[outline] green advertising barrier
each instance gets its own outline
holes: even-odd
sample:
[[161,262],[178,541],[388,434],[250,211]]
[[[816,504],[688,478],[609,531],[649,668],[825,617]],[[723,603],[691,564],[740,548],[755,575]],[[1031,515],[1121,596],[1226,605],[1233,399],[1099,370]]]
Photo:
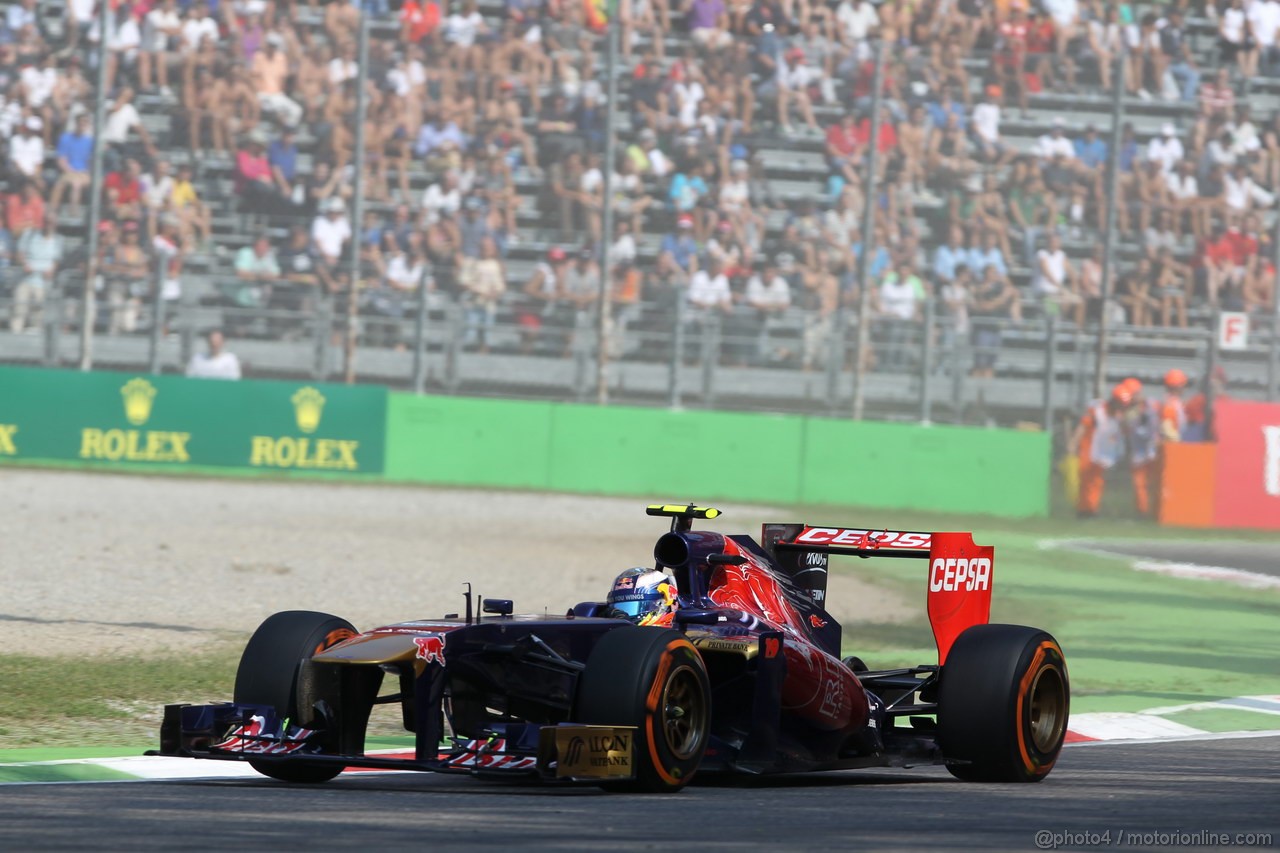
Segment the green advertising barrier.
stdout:
[[845,421],[797,416],[686,411],[390,394],[382,387],[260,381],[228,382],[177,377],[0,367],[0,459],[172,470],[216,468],[242,471],[372,475],[398,481],[642,496],[657,499],[723,499],[973,512],[1016,517],[1043,516],[1048,512],[1049,437],[1043,433]]
[[1049,513],[1051,441],[1047,433],[936,425],[924,426],[808,418],[805,424],[802,501],[808,503],[982,513],[1010,517],[1042,517]]
[[548,488],[576,492],[641,495],[661,499],[730,498],[747,501],[797,502],[800,498],[799,475],[803,418],[792,416],[762,415],[719,412],[694,412],[644,408],[563,405],[553,408]]
[[546,488],[552,403],[390,394],[387,409],[387,453],[386,472],[388,479],[456,485],[501,486],[538,489]]
[[234,382],[131,374],[0,367],[0,460],[56,460],[135,467],[230,467],[266,471],[298,471],[381,475],[384,465],[386,389],[381,387],[259,381]]
[[399,481],[528,488],[667,499],[729,499],[971,512],[1018,517],[1044,516],[1048,513],[1050,443],[1047,434],[970,428],[855,422],[792,416],[488,400],[391,394],[388,400],[387,478]]

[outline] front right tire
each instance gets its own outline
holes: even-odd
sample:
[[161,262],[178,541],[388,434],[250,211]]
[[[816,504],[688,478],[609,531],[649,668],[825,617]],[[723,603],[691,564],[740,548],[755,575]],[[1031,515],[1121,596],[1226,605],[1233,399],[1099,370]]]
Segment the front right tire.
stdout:
[[630,726],[637,730],[634,747],[635,781],[609,787],[648,792],[675,792],[683,788],[693,777],[699,767],[709,739],[711,712],[711,691],[705,666],[698,652],[681,632],[670,629],[621,627],[604,634],[593,648],[579,681],[574,720],[585,725]]
[[[311,709],[298,708],[298,681],[303,661],[357,634],[354,627],[344,619],[324,613],[308,611],[283,611],[268,617],[253,634],[243,652],[237,672],[233,700],[238,703],[267,705],[273,707],[279,716],[300,725],[310,723]],[[344,768],[329,764],[309,764],[304,761],[274,762],[249,760],[249,764],[260,774],[283,781],[302,783],[320,783],[336,777]]]

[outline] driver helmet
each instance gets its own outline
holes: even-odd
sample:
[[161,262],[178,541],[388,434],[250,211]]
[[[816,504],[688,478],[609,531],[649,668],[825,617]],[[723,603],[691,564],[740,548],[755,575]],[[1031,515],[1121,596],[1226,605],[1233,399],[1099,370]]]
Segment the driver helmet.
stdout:
[[678,607],[678,589],[675,580],[667,573],[644,567],[634,567],[622,572],[615,580],[607,598],[608,607],[607,616],[614,618],[624,618],[640,626],[671,626],[675,611]]

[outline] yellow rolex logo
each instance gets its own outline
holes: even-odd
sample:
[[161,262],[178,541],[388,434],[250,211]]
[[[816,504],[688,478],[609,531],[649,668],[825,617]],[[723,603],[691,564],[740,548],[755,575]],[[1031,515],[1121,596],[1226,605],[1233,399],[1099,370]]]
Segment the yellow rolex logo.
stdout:
[[157,392],[154,386],[143,378],[134,378],[127,382],[121,389],[124,405],[125,415],[130,424],[138,426],[146,423],[150,416],[154,399]]
[[303,433],[313,433],[319,426],[325,401],[325,397],[315,388],[308,386],[300,389],[290,398],[294,407],[297,426]]

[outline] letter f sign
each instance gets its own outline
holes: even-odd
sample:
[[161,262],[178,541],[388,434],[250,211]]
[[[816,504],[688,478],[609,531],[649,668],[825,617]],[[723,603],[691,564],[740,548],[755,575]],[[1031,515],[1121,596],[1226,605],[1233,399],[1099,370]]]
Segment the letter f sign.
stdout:
[[1263,426],[1265,441],[1264,482],[1267,495],[1280,497],[1280,426]]

